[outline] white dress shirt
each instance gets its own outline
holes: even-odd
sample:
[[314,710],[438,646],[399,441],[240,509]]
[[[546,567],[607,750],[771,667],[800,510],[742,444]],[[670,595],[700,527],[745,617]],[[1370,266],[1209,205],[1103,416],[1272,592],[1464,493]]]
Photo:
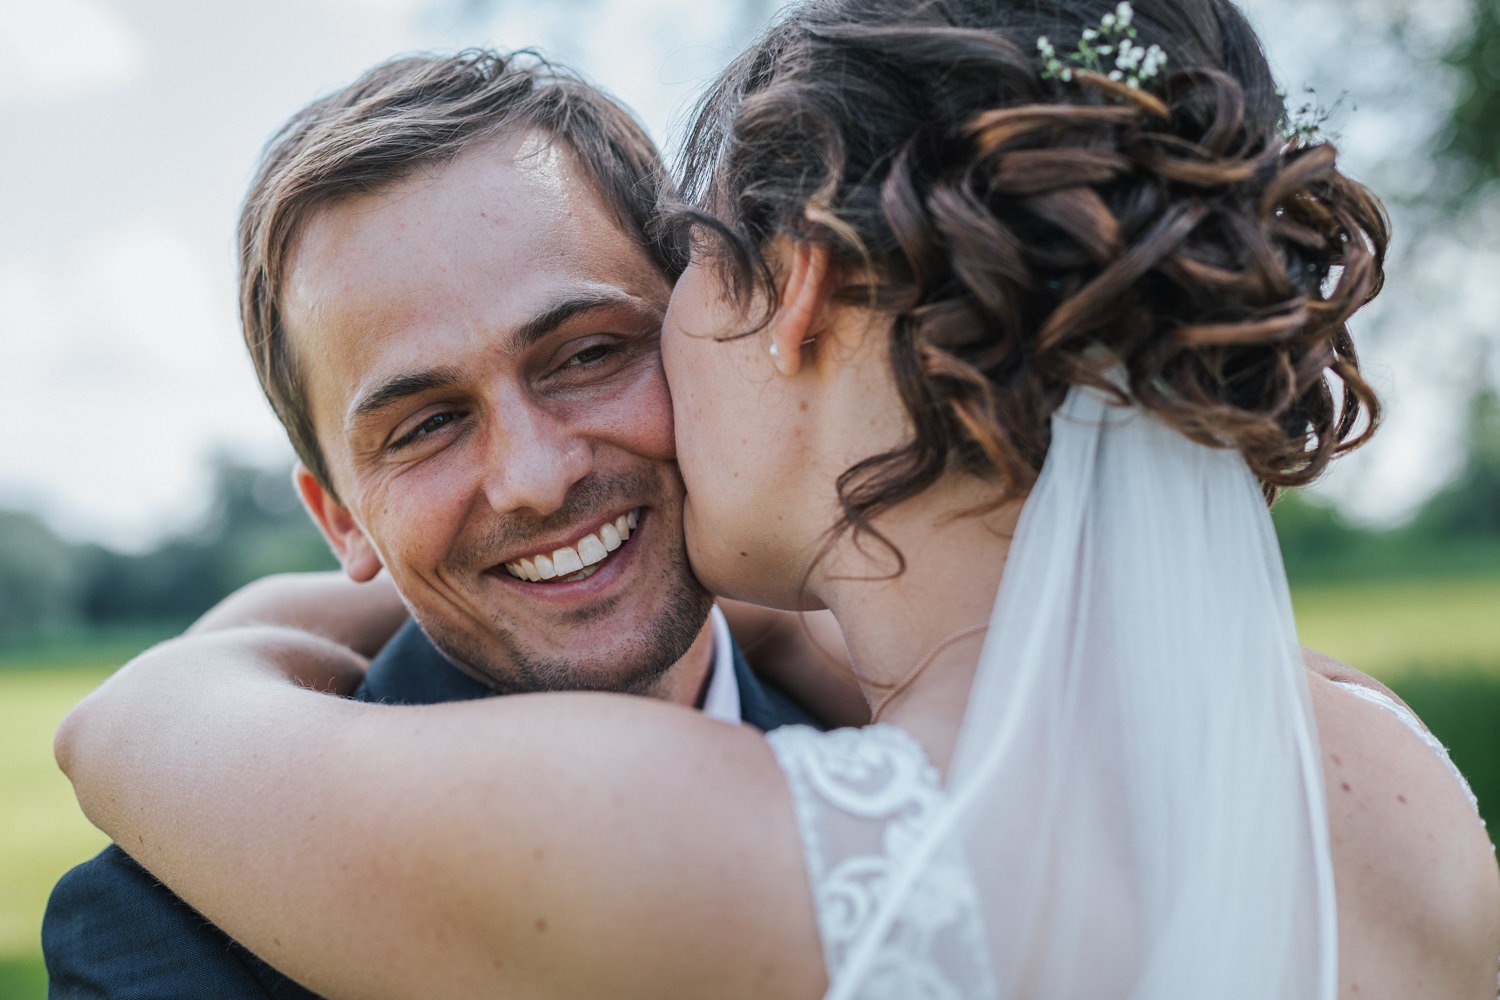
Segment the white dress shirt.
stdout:
[[709,679],[702,710],[709,717],[736,724],[742,723],[740,696],[734,668],[732,639],[728,624],[716,603],[711,609],[709,618],[712,624],[713,644]]

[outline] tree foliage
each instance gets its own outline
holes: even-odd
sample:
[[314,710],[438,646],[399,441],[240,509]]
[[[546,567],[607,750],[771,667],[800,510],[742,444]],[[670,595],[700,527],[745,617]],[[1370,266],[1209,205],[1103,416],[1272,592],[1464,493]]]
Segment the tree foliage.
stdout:
[[1408,523],[1382,532],[1351,524],[1335,507],[1297,492],[1284,496],[1273,511],[1289,577],[1295,582],[1469,572],[1500,572],[1500,396],[1486,386],[1476,391],[1471,400],[1465,438],[1465,457],[1458,474],[1428,500]]
[[1487,386],[1477,390],[1470,400],[1464,464],[1456,478],[1438,492],[1425,504],[1411,524],[1411,530],[1428,538],[1500,538],[1500,395]]
[[193,528],[142,554],[121,553],[98,545],[69,545],[30,514],[0,511],[0,647],[48,639],[70,630],[143,625],[183,627],[227,594],[250,580],[275,572],[333,568],[334,563],[322,539],[296,501],[287,471],[256,468],[221,459],[216,466],[214,500],[207,515]]
[[0,510],[0,644],[8,637],[34,633],[42,627],[66,628],[78,622],[80,599],[85,585],[78,552],[57,536],[32,514]]
[[1438,152],[1460,165],[1463,182],[1458,193],[1459,204],[1465,204],[1484,193],[1500,176],[1500,0],[1471,0],[1472,17],[1470,30],[1461,34],[1446,58],[1446,63],[1459,74],[1458,98],[1448,113],[1448,125]]

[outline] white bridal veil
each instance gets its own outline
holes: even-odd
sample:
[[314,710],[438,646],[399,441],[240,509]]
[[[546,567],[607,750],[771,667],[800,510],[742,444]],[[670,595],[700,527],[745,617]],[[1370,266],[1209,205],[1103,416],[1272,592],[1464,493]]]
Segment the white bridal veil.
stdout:
[[973,874],[992,984],[968,984],[973,994],[1011,998],[1331,1000],[1337,990],[1335,904],[1319,755],[1280,553],[1259,486],[1237,451],[1199,446],[1137,409],[1113,405],[1096,391],[1075,386],[1054,418],[1051,448],[1015,534],[948,780],[949,802],[896,878],[828,997],[855,997],[909,927],[932,923],[922,909],[953,903],[930,889],[931,874],[957,855]]

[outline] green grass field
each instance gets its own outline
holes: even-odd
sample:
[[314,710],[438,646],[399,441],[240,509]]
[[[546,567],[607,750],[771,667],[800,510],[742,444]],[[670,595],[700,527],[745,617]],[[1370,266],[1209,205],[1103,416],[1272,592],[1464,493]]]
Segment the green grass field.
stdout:
[[1467,665],[1479,670],[1492,669],[1500,676],[1500,575],[1463,578],[1390,580],[1367,584],[1353,583],[1300,588],[1293,593],[1301,642],[1380,678],[1395,687],[1425,672],[1450,673],[1457,667]]
[[[1485,805],[1492,830],[1500,830],[1500,577],[1308,587],[1294,593],[1302,642],[1384,679],[1406,698],[1448,745]],[[0,998],[24,1000],[46,996],[38,936],[41,917],[51,884],[68,868],[96,852],[106,841],[79,813],[68,786],[51,759],[51,735],[62,715],[144,640],[115,638],[104,642],[0,657],[0,902]]]
[[63,669],[12,669],[0,672],[0,839],[0,996],[16,1000],[45,997],[45,982],[38,937],[41,917],[50,888],[64,871],[99,850],[108,840],[87,822],[77,808],[69,785],[52,762],[51,735],[66,710],[107,676],[108,668],[86,666]]

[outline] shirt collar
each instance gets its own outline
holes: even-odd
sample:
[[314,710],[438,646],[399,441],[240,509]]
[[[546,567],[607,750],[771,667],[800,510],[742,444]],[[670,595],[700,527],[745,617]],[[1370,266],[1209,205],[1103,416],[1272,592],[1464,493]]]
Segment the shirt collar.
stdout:
[[726,619],[716,603],[711,609],[709,615],[713,636],[712,660],[708,685],[704,698],[702,710],[708,717],[737,724],[742,723],[740,694],[734,668],[734,655],[732,638]]

